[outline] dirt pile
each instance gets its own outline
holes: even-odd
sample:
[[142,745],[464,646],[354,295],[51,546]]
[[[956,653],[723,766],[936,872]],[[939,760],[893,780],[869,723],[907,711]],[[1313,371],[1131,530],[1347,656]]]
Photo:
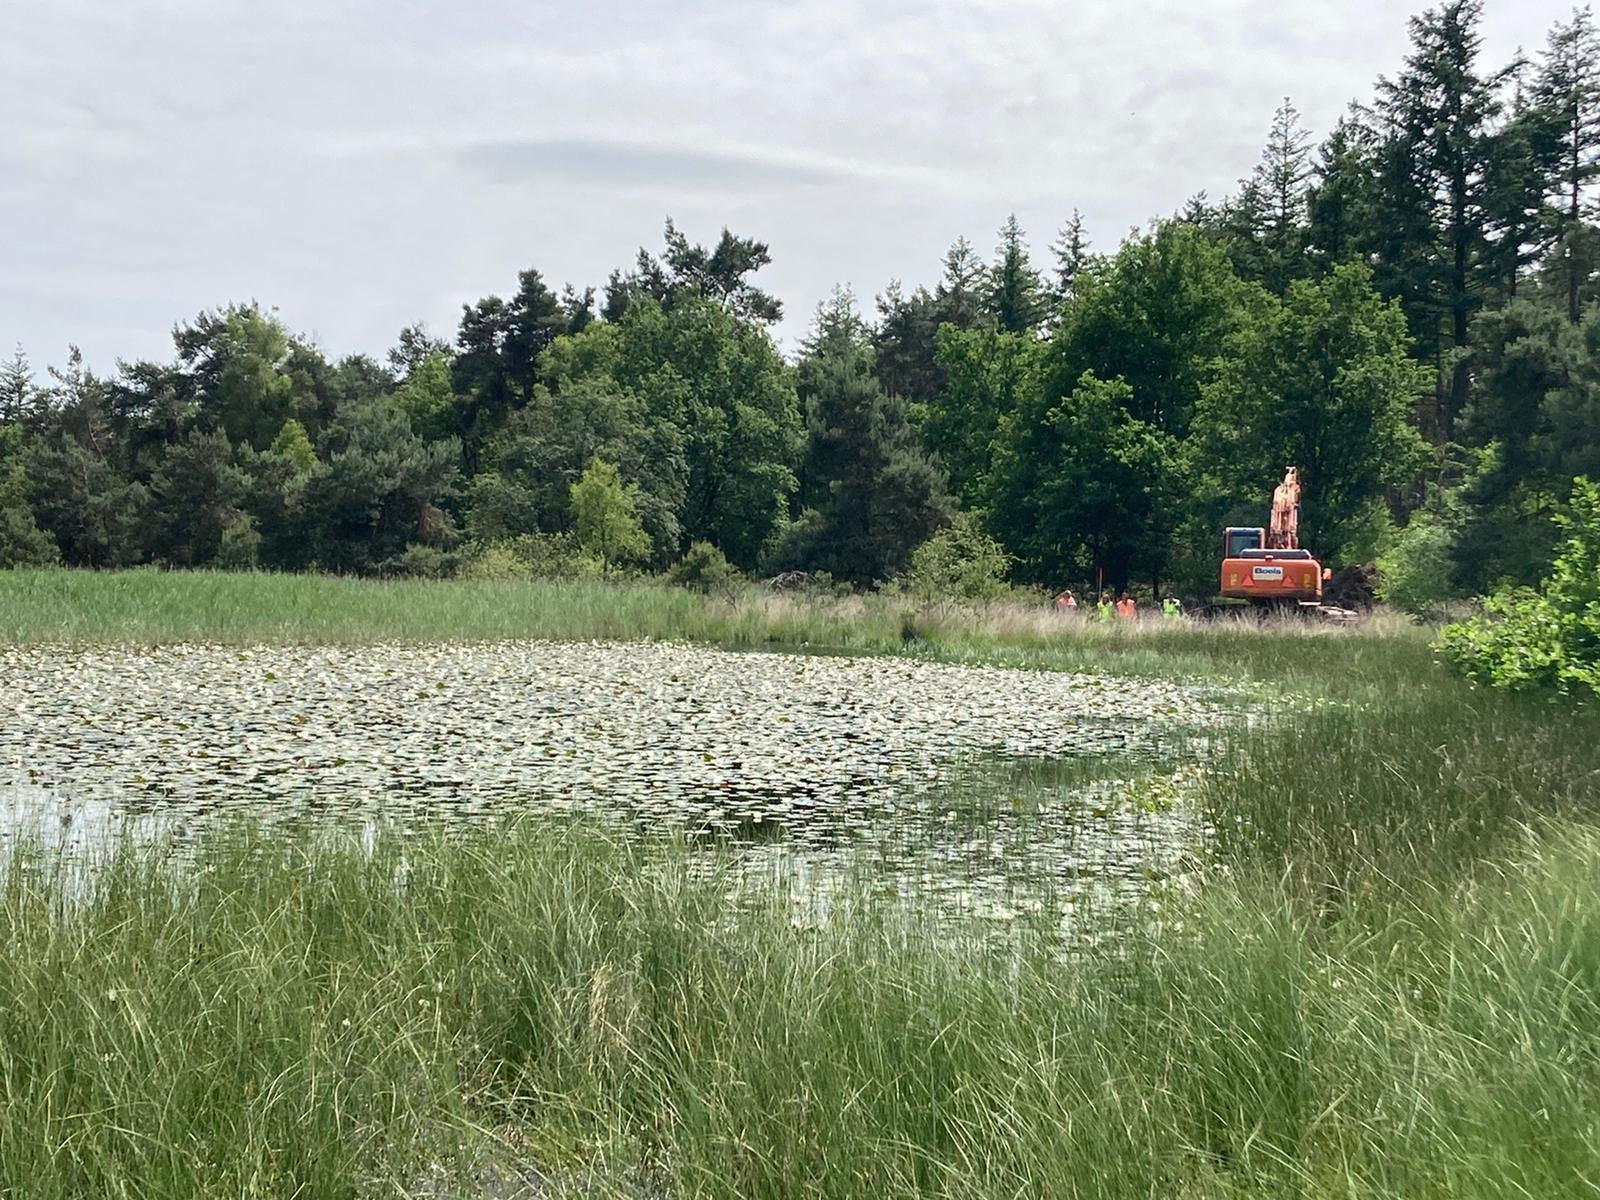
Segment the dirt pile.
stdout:
[[1323,593],[1323,604],[1360,611],[1370,611],[1376,604],[1381,575],[1374,563],[1348,566],[1336,572],[1326,584]]

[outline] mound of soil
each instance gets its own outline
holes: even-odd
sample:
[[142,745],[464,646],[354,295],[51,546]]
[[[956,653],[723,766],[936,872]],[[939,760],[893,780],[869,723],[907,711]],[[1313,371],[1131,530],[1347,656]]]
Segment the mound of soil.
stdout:
[[1373,563],[1343,567],[1325,584],[1322,604],[1365,612],[1374,608],[1381,579],[1380,573]]

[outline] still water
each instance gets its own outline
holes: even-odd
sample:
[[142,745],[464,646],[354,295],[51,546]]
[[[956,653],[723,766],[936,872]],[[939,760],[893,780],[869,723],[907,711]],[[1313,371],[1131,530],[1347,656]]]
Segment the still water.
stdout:
[[205,828],[234,819],[393,826],[587,815],[646,831],[682,831],[739,848],[751,869],[819,879],[868,869],[882,885],[950,909],[1007,919],[1053,898],[1084,896],[1170,874],[1196,849],[1201,833],[1181,794],[1213,734],[1241,712],[1241,701],[1200,686],[886,658],[731,652],[686,645],[512,643],[322,647],[11,648],[0,652],[0,837],[29,834],[68,846],[89,846],[116,828]]

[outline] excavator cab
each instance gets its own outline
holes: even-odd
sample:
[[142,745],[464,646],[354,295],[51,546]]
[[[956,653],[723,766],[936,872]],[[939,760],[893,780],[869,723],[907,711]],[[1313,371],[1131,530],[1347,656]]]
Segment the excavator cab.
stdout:
[[1243,551],[1262,547],[1265,540],[1265,530],[1260,527],[1227,527],[1224,532],[1223,559],[1240,559]]

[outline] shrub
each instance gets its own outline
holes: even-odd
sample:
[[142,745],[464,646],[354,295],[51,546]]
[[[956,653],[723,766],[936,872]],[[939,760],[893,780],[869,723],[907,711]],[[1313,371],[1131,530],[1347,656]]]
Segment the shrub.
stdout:
[[381,564],[379,573],[386,576],[425,579],[438,579],[452,577],[456,573],[459,562],[459,556],[432,546],[412,542],[405,550]]
[[1452,576],[1455,533],[1444,521],[1428,513],[1418,512],[1395,538],[1389,551],[1379,558],[1378,566],[1381,574],[1380,597],[1391,606],[1420,617],[1429,618],[1448,613],[1448,605],[1452,595]]
[[247,514],[240,514],[227,522],[221,530],[219,547],[215,561],[217,566],[225,570],[239,571],[255,569],[258,564],[262,538],[255,519]]
[[1600,694],[1600,486],[1582,477],[1575,481],[1568,513],[1556,518],[1565,535],[1550,576],[1539,593],[1523,589],[1502,593],[1487,601],[1485,615],[1444,629],[1438,644],[1449,661],[1466,676],[1482,684],[1511,689],[1552,689],[1563,694],[1575,691]]
[[595,573],[594,563],[585,557],[572,534],[526,534],[494,541],[472,543],[463,558],[459,574],[462,578],[481,579],[569,579],[589,576]]
[[743,581],[743,576],[728,560],[719,548],[706,541],[695,541],[689,548],[681,560],[669,570],[668,577],[671,583],[699,592],[732,595]]
[[570,489],[572,511],[579,543],[586,553],[598,559],[606,567],[639,563],[649,556],[651,545],[638,516],[636,487],[623,485],[616,466],[596,457],[579,480]]
[[905,583],[906,590],[921,600],[994,598],[1006,591],[1005,577],[1011,559],[998,542],[986,533],[971,514],[961,513],[950,526],[936,533],[914,551]]

